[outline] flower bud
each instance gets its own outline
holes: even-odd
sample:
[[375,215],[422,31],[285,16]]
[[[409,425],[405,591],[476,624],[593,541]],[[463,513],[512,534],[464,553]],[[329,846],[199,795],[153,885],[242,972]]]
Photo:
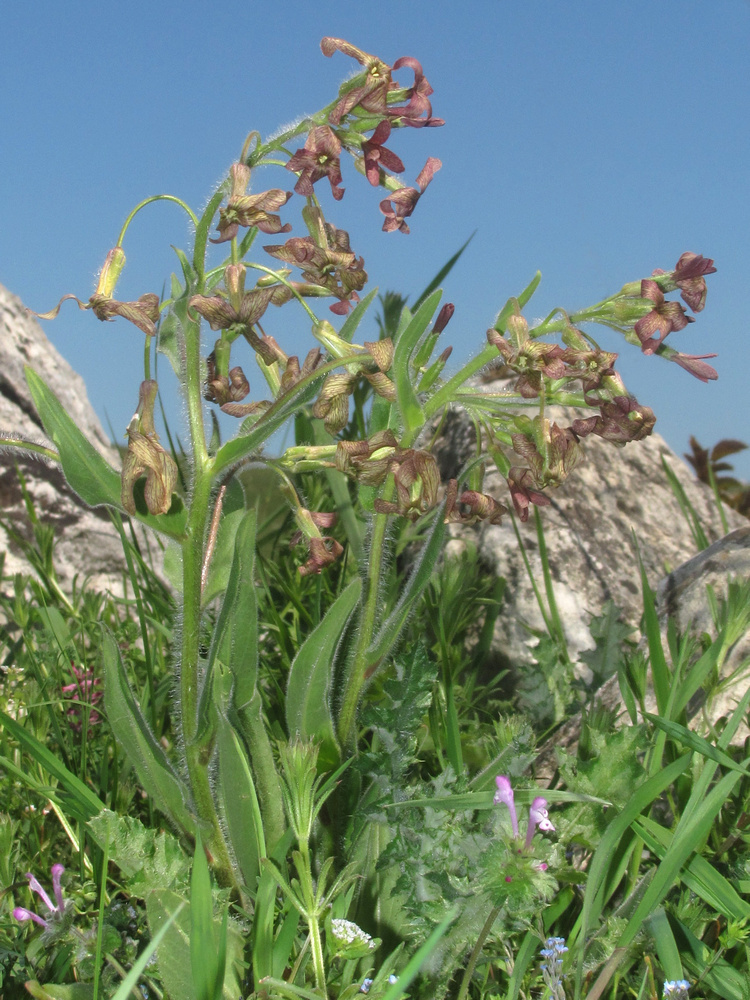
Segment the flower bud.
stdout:
[[122,247],[116,246],[108,252],[103,266],[100,272],[95,295],[107,298],[112,298],[115,288],[126,262],[126,258]]

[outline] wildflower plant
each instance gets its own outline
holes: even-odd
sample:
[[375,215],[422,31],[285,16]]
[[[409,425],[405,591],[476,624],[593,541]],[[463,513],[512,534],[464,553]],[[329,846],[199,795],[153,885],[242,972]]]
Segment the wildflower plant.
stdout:
[[[428,155],[412,186],[402,183],[401,138],[444,123],[432,113],[431,87],[418,60],[405,56],[390,64],[341,39],[324,38],[323,54],[349,56],[361,67],[323,108],[267,140],[251,131],[224,179],[200,213],[172,194],[147,198],[131,211],[104,263],[95,292],[78,306],[105,322],[123,318],[145,363],[120,469],[113,468],[87,439],[36,372],[26,369],[31,394],[70,487],[90,506],[104,506],[151,529],[180,557],[171,718],[176,731],[172,749],[137,700],[122,648],[107,629],[102,638],[102,701],[92,673],[77,674],[70,700],[97,702],[144,791],[176,836],[161,842],[103,811],[104,804],[87,785],[66,780],[91,838],[117,863],[145,898],[151,932],[165,935],[158,961],[167,994],[192,996],[189,969],[200,970],[199,943],[219,952],[225,992],[261,991],[269,996],[320,995],[355,996],[369,981],[394,998],[398,946],[373,971],[370,954],[379,945],[364,918],[351,922],[357,880],[379,879],[378,855],[359,816],[373,775],[351,763],[370,751],[363,719],[380,698],[408,622],[429,583],[450,522],[499,522],[512,510],[524,522],[584,458],[585,437],[594,434],[620,448],[649,436],[656,416],[628,392],[615,368],[617,354],[602,349],[587,328],[596,323],[619,332],[645,355],[674,361],[702,381],[718,377],[702,358],[681,354],[665,341],[694,318],[668,295],[678,289],[689,310],[701,312],[714,262],[695,253],[682,254],[674,268],[629,283],[588,309],[554,311],[534,325],[523,315],[541,276],[501,306],[472,359],[448,373],[449,346],[437,353],[455,310],[433,286],[397,317],[393,331],[378,330],[368,312],[375,298],[358,241],[335,224],[336,206],[358,173],[379,192],[383,231],[408,234],[430,185],[439,183],[440,160]],[[259,627],[259,518],[245,487],[262,464],[276,482],[275,506],[292,512],[300,581],[315,581],[328,572],[337,584],[308,630],[299,628],[285,678],[269,674],[261,657],[269,638]],[[481,889],[492,902],[480,945],[503,907],[528,914],[552,898],[557,883],[542,833],[554,832],[543,797],[534,798],[522,836],[509,778],[498,777],[495,804],[508,810],[509,827],[482,857]],[[139,212],[160,199],[182,208],[194,233],[192,249],[176,249],[179,266],[163,299],[149,291],[129,303],[115,298],[127,234]],[[432,429],[449,407],[465,408],[479,431],[477,453],[457,479],[443,482],[432,449]],[[154,349],[166,357],[179,378],[187,419],[186,457],[175,454],[158,432]],[[414,528],[421,547],[408,573],[389,587],[396,523]],[[180,864],[144,867],[127,854],[148,843],[154,857],[180,854],[179,842],[195,847],[191,895]],[[49,927],[65,913],[58,866],[52,868],[55,902],[30,878],[48,913],[18,909],[16,918]],[[310,322],[311,346],[302,360],[285,349],[284,320],[290,310],[302,311]],[[508,494],[497,498],[484,493],[484,469],[490,458],[507,480]],[[295,424],[298,440],[275,458],[262,450],[284,424]],[[212,407],[238,420],[237,433],[225,443],[213,432]],[[305,476],[325,484],[329,499],[313,510],[300,484]],[[488,366],[502,366],[503,385],[486,390],[474,378]],[[554,403],[576,408],[578,416],[558,424],[548,413]],[[474,949],[459,994],[465,996],[480,953]],[[458,779],[462,760],[454,742],[449,755]],[[405,991],[417,970],[408,966],[398,986]],[[270,169],[278,186],[258,190]]]

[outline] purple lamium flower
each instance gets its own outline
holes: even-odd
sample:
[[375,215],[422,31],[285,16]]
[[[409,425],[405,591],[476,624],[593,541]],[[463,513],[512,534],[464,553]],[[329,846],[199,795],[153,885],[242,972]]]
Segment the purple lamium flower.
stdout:
[[51,869],[53,892],[57,904],[53,904],[48,894],[32,873],[26,873],[29,883],[30,889],[39,896],[47,910],[47,919],[34,912],[22,907],[16,907],[12,914],[15,919],[21,922],[31,920],[42,926],[45,930],[49,929],[51,921],[59,920],[65,914],[66,906],[61,889],[61,877],[65,869],[62,864],[54,864]]
[[554,832],[555,828],[548,817],[547,807],[547,800],[542,797],[536,797],[533,801],[529,813],[529,818],[525,843],[527,849],[530,847],[536,827],[539,826],[540,830],[544,832]]
[[497,805],[504,804],[508,807],[510,814],[514,838],[518,838],[519,832],[518,821],[514,801],[514,793],[509,778],[505,776],[497,776],[495,780],[496,781],[497,791],[493,799],[493,803]]

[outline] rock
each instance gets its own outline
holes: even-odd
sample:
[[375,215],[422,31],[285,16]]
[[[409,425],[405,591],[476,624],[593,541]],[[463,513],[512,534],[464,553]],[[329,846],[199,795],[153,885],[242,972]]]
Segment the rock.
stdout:
[[[651,586],[695,555],[698,549],[688,522],[670,486],[662,464],[666,460],[696,512],[710,542],[725,534],[711,490],[698,480],[658,434],[618,449],[591,435],[582,442],[587,457],[557,490],[546,490],[552,506],[540,508],[557,604],[572,660],[592,645],[588,625],[609,599],[622,609],[626,620],[636,626],[642,613],[640,580],[634,538]],[[473,538],[486,567],[507,581],[504,603],[496,624],[493,648],[504,667],[517,671],[533,661],[534,638],[525,626],[544,630],[544,621],[519,549],[510,517],[504,517],[502,524],[451,525],[449,547],[458,548]],[[460,410],[448,414],[436,454],[444,480],[455,475],[474,452],[474,426]],[[517,522],[535,579],[544,595],[543,574],[533,514],[525,525]],[[493,464],[489,464],[484,490],[510,507],[509,489]],[[724,509],[730,529],[747,526],[747,520],[729,508]],[[552,412],[547,415],[567,425],[571,422]]]
[[[689,725],[710,739],[703,715],[704,709],[712,725],[730,716],[740,699],[747,693],[750,663],[750,524],[727,534],[662,579],[656,590],[656,606],[661,628],[663,649],[667,650],[667,627],[669,619],[674,619],[679,635],[708,635],[712,640],[718,635],[707,594],[710,587],[718,605],[725,601],[731,586],[737,588],[735,595],[744,611],[745,626],[728,639],[725,657],[719,665],[719,684],[714,696],[707,701],[702,689],[689,702],[686,711]],[[543,784],[550,782],[557,768],[557,750],[561,748],[574,754],[581,729],[582,719],[579,713],[566,721],[542,747],[533,765],[535,778]],[[603,684],[596,696],[597,703],[618,713],[625,712],[618,679],[615,675]],[[742,746],[750,733],[747,724],[742,722],[731,742],[736,746]],[[649,713],[657,713],[656,699],[650,681],[644,703]],[[643,638],[640,646],[645,650],[647,641]]]
[[[11,448],[1,448],[0,453],[0,524],[5,530],[0,532],[0,551],[4,551],[4,575],[32,572],[19,544],[11,537],[15,533],[29,541],[33,536],[16,467],[21,471],[31,501],[41,522],[53,526],[56,541],[54,564],[62,590],[70,594],[75,578],[79,587],[86,581],[93,589],[122,594],[125,563],[119,538],[105,508],[89,509],[68,486],[59,467],[27,453],[21,453]],[[19,299],[0,285],[0,436],[14,435],[52,446],[35,411],[24,375],[24,364],[34,369],[58,397],[83,433],[116,469],[121,465],[117,450],[108,440],[88,399],[84,382],[52,345],[35,319],[28,313]]]

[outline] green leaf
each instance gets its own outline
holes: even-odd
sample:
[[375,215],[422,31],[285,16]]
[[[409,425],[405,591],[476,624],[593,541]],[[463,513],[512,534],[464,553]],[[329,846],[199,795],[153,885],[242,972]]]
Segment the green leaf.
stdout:
[[[213,676],[220,665],[228,669],[233,684],[231,702],[222,709],[228,720],[237,731],[248,752],[254,781],[261,807],[266,841],[271,847],[281,835],[285,827],[279,779],[266,729],[260,693],[257,688],[258,660],[258,623],[255,575],[256,535],[257,519],[255,511],[246,511],[237,529],[233,560],[224,598],[211,645],[205,692],[207,705],[211,701],[210,692],[221,679]],[[226,744],[225,749],[230,754],[232,749]]]
[[162,940],[169,931],[182,908],[183,904],[164,922],[127,974],[111,1000],[130,1000],[131,995],[146,967],[156,953]]
[[[164,890],[151,893],[147,899],[147,913],[150,932],[155,936],[173,918],[165,933],[164,942],[158,953],[158,967],[167,995],[180,1000],[201,1000],[193,981],[191,965],[190,937],[192,922],[189,902],[172,891]],[[225,1000],[235,1000],[243,994],[240,981],[236,971],[242,961],[244,946],[243,935],[230,923],[227,928],[227,942],[226,965],[221,996]],[[222,921],[214,920],[214,928],[217,941],[221,932]]]
[[30,995],[37,1000],[94,1000],[94,988],[92,984],[75,983],[70,985],[46,983],[43,987],[36,981],[28,981],[25,986]]
[[58,758],[21,725],[5,713],[0,712],[0,723],[43,768],[47,773],[56,778],[71,797],[68,803],[77,818],[85,822],[105,808],[104,803],[78,777],[68,770]]
[[430,294],[442,285],[443,282],[460,258],[465,250],[476,234],[476,229],[453,256],[442,267],[415,301],[411,307],[412,312],[418,309],[421,304],[425,301]]
[[663,907],[658,907],[647,921],[648,927],[654,939],[661,966],[665,976],[670,980],[677,980],[683,978],[683,971],[678,948],[668,919]]
[[666,474],[669,484],[687,522],[697,549],[702,551],[708,548],[709,544],[698,513],[688,497],[682,485],[666,459],[662,456],[662,465]]
[[426,330],[439,304],[442,294],[441,290],[436,290],[421,305],[405,328],[396,339],[392,371],[396,391],[397,403],[405,430],[412,433],[423,425],[425,418],[414,387],[414,379],[411,361],[420,339]]
[[174,771],[161,745],[156,739],[144,717],[131,691],[122,662],[119,649],[111,633],[105,627],[103,634],[104,701],[108,720],[113,732],[133,765],[142,787],[154,799],[155,805],[181,829],[195,835],[196,825],[185,804],[190,799],[187,788]]
[[[193,984],[198,1000],[217,1000],[220,995],[220,985],[224,980],[225,969],[221,960],[223,951],[225,956],[225,948],[217,947],[217,940],[213,909],[213,898],[210,873],[199,833],[196,838],[191,881],[190,910],[190,955]],[[226,924],[222,923],[222,929],[226,937]]]
[[655,603],[655,596],[650,587],[643,563],[638,552],[643,598],[643,621],[648,644],[654,690],[659,714],[665,715],[670,694],[672,678],[666,659],[662,643],[661,634]]
[[[219,712],[216,731],[217,761],[218,772],[216,786],[225,827],[245,885],[251,894],[255,894],[257,878],[260,870],[260,858],[267,854],[261,813],[253,777],[243,746],[228,718],[223,712]],[[216,670],[216,680],[220,680],[220,670]]]
[[526,305],[533,295],[537,288],[541,280],[541,272],[537,271],[533,279],[518,297],[514,297],[508,300],[498,316],[493,328],[499,332],[504,333],[508,318],[515,313],[516,308],[522,309]]
[[144,898],[150,891],[158,889],[181,889],[189,883],[189,862],[176,837],[163,830],[159,831],[145,826],[135,817],[117,815],[107,808],[89,820],[87,825],[93,839],[102,847],[108,842],[110,859],[119,869],[131,894]]
[[[591,929],[597,926],[606,901],[605,888],[608,884],[608,875],[612,866],[617,864],[617,848],[622,838],[626,836],[634,820],[674,781],[685,771],[691,761],[691,754],[684,754],[678,759],[656,773],[636,789],[625,807],[609,824],[600,842],[589,867],[581,923],[581,937],[586,940]],[[583,968],[584,949],[580,949],[579,970]]]
[[347,317],[339,332],[339,336],[351,344],[355,333],[370,305],[377,294],[378,288],[374,287],[362,300],[358,302],[352,311]]
[[26,365],[25,370],[26,380],[36,409],[47,433],[56,446],[67,482],[86,504],[92,507],[106,504],[120,508],[121,481],[120,476],[83,434],[55,395],[36,372]]
[[698,800],[691,812],[685,811],[674,833],[672,841],[653,878],[647,887],[618,942],[618,947],[627,947],[639,932],[643,922],[654,908],[659,905],[674,884],[688,858],[708,834],[720,809],[724,806],[740,776],[736,771],[725,776],[705,795]]
[[380,664],[396,643],[416,601],[421,597],[432,575],[437,560],[442,550],[445,533],[445,508],[444,504],[437,509],[433,523],[428,532],[420,554],[396,606],[379,630],[368,650],[368,658],[372,664]]
[[738,764],[727,754],[693,731],[679,724],[649,713],[645,717],[651,721],[655,727],[662,730],[675,741],[680,743],[705,757],[726,768],[738,771],[746,776],[750,776],[750,770]]
[[[121,476],[102,456],[83,434],[55,395],[32,369],[26,366],[25,373],[31,396],[47,433],[56,446],[67,482],[86,504],[92,507],[107,505],[114,507],[124,513],[121,503]],[[155,530],[176,537],[184,536],[188,517],[181,499],[175,496],[171,510],[166,514],[157,516],[139,512],[138,519]]]
[[291,665],[288,679],[286,701],[286,720],[290,737],[297,733],[304,738],[313,738],[321,743],[321,761],[325,769],[340,763],[340,751],[336,740],[330,702],[336,650],[345,628],[359,600],[361,591],[361,579],[357,576],[342,592],[301,646]]
[[[694,893],[729,920],[744,921],[750,920],[750,906],[738,893],[726,878],[721,875],[701,854],[695,853],[680,876],[681,881]],[[656,857],[662,859],[672,842],[673,834],[650,817],[642,816],[635,826],[647,847]],[[679,974],[669,978],[680,978]]]

